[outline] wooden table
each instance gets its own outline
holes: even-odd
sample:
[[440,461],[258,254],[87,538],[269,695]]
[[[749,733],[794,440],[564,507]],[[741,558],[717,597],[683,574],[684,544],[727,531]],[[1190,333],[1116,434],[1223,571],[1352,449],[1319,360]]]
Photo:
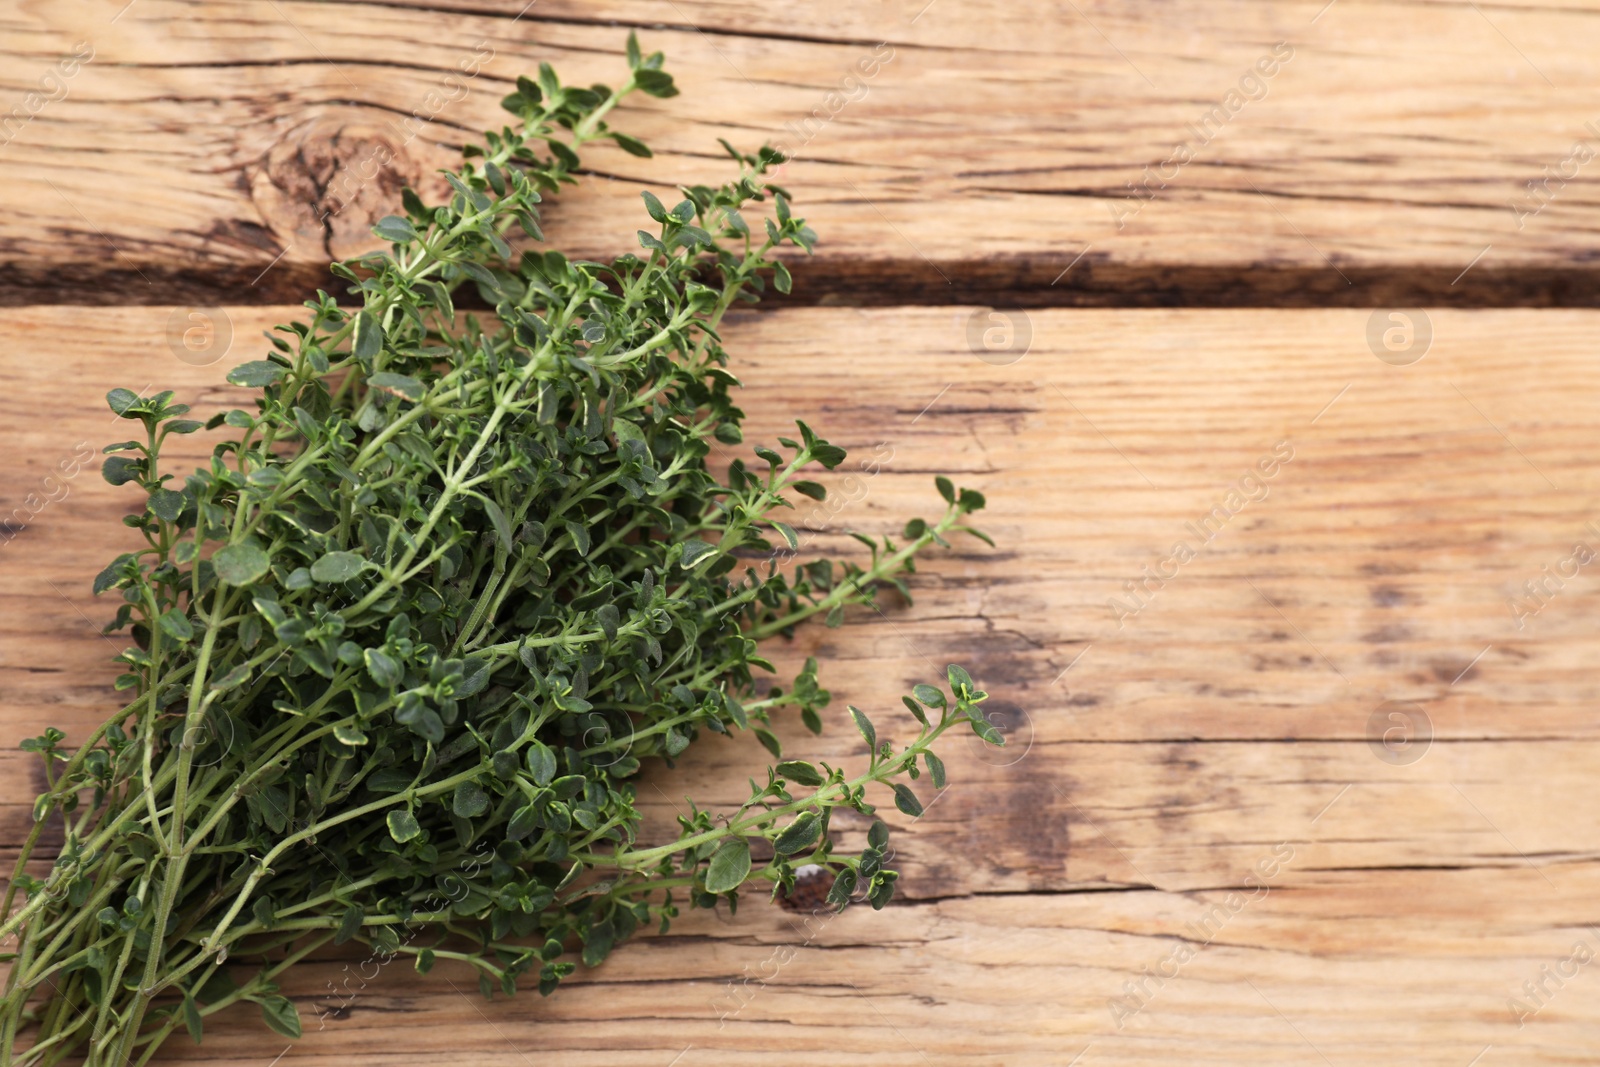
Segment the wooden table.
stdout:
[[[289,986],[309,1030],[291,1049],[245,1012],[169,1058],[197,1062],[672,1066],[841,1060],[893,1065],[1595,1063],[1600,1042],[1600,832],[1589,791],[1600,760],[1592,650],[1600,629],[1595,282],[1600,242],[1590,169],[1600,172],[1600,4],[1171,1],[1162,5],[926,0],[774,7],[706,0],[438,0],[431,4],[60,0],[14,7],[4,31],[3,233],[0,539],[0,846],[16,849],[38,778],[12,742],[55,723],[78,735],[116,706],[104,619],[85,578],[122,547],[128,495],[101,482],[86,454],[115,433],[100,397],[108,387],[172,388],[205,411],[228,402],[222,376],[387,214],[402,181],[426,183],[522,73],[547,58],[574,81],[614,76],[627,25],[667,54],[684,96],[623,106],[616,123],[658,148],[655,161],[596,151],[594,180],[548,211],[552,240],[588,257],[627,248],[640,188],[719,176],[715,138],[784,142],[798,154],[786,178],[825,244],[797,273],[797,300],[735,319],[728,333],[756,441],[801,415],[878,468],[832,482],[842,508],[813,518],[817,549],[848,552],[845,527],[884,533],[932,504],[935,472],[985,490],[997,551],[965,543],[920,568],[914,607],[803,633],[779,666],[818,654],[836,703],[890,708],[901,689],[958,659],[990,690],[1009,748],[949,745],[950,787],[915,825],[897,815],[901,892],[887,911],[817,915],[769,906],[685,917],[667,937],[642,937],[550,998],[481,1001],[450,968],[358,975],[353,957],[303,965]],[[705,743],[642,790],[653,819],[666,821],[682,793],[715,807],[763,756],[749,738]],[[787,731],[793,750],[850,762],[863,746],[837,719],[820,741]]]

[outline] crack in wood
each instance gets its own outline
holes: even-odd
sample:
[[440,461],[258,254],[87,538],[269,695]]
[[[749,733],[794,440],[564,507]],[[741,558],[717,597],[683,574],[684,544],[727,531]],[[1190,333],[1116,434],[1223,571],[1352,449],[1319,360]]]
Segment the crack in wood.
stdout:
[[[1300,309],[1381,307],[1518,308],[1600,308],[1600,264],[1566,263],[1498,268],[1482,264],[1457,282],[1457,265],[1342,266],[1348,281],[1326,268],[1284,264],[1134,264],[1085,261],[1059,284],[1051,285],[1059,264],[1033,254],[940,262],[938,274],[920,258],[798,260],[791,265],[796,291],[788,298],[772,296],[758,305],[757,314],[811,306],[864,308],[974,306],[1026,309],[1071,308],[1157,308]],[[0,287],[0,308],[36,305],[159,306],[178,304],[253,306],[298,303],[319,287],[329,290],[347,307],[356,302],[325,266],[284,260],[262,279],[260,262],[186,264],[174,258],[10,264]],[[459,293],[458,308],[484,310],[488,305],[465,288]],[[260,231],[259,224],[239,221],[233,229]]]

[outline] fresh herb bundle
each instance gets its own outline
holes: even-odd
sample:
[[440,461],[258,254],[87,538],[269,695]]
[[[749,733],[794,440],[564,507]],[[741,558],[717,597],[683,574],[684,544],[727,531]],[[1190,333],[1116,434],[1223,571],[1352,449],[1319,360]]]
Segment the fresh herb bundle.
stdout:
[[[644,193],[652,229],[638,231],[642,252],[603,265],[509,247],[512,227],[540,241],[536,203],[576,178],[580,145],[608,137],[636,156],[650,151],[603,120],[629,92],[676,95],[659,53],[645,58],[629,36],[630,76],[620,89],[563,87],[547,64],[503,103],[520,121],[467,148],[448,203],[429,208],[413,193],[374,229],[392,248],[335,266],[361,304],[348,311],[320,292],[304,322],[280,328],[268,358],[238,366],[228,380],[260,391],[254,405],[199,423],[168,392],[146,398],[116,388],[107,400],[142,435],[106,449],[105,478],[147,494],[147,508],[126,520],[146,546],[117,558],[94,584],[123,598],[109,632],[132,627],[118,686],[134,699],[73,751],[56,729],[23,745],[44,757],[49,783],[4,901],[2,935],[17,938],[0,1013],[0,1056],[6,1064],[144,1064],[179,1026],[200,1040],[206,1017],[241,1000],[255,1001],[274,1030],[298,1037],[298,1012],[275,984],[281,972],[327,943],[365,942],[385,960],[408,955],[423,972],[443,958],[473,967],[486,994],[532,982],[543,994],[647,923],[665,929],[680,907],[735,906],[743,885],[788,891],[803,863],[835,873],[830,902],[886,904],[895,884],[881,821],[859,855],[835,855],[828,822],[839,807],[871,815],[868,786],[888,784],[901,811],[922,811],[907,779],[945,780],[931,743],[959,723],[1000,742],[974,706],[985,698],[959,666],[904,700],[917,734],[899,751],[854,707],[849,710],[871,753],[864,774],[787,759],[751,781],[748,800],[726,817],[694,808],[674,841],[639,844],[634,777],[647,760],[673,761],[701,734],[748,729],[781,761],[769,717],[790,707],[815,731],[828,698],[812,660],[789,688],[770,687],[758,645],[818,613],[837,626],[845,609],[903,584],[918,551],[959,529],[984,499],[938,478],[944,514],[907,524],[902,543],[863,537],[871,562],[779,565],[797,537],[777,516],[794,495],[824,499],[805,467],[835,468],[846,454],[807,428],[715,476],[707,458],[742,441],[718,325],[733,303],[791,283],[774,251],[788,243],[810,251],[814,236],[766,174],[782,156],[727,149],[740,173],[721,188],[690,187],[672,209]],[[169,436],[228,427],[206,467],[180,479],[161,468]],[[64,845],[45,879],[24,873],[48,820],[64,822]],[[470,282],[495,311],[457,314],[451,294]],[[755,231],[741,212],[772,205]]]

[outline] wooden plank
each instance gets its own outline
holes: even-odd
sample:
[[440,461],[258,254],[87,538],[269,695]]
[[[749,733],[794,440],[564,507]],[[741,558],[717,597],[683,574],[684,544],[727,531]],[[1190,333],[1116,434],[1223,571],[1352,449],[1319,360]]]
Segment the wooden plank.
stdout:
[[[1600,755],[1590,658],[1600,620],[1589,569],[1548,588],[1537,613],[1523,586],[1556,570],[1591,533],[1600,476],[1586,460],[1600,417],[1588,352],[1600,315],[1582,311],[1431,311],[1428,352],[1406,367],[1376,358],[1365,311],[1032,311],[1026,353],[972,350],[973,308],[799,309],[738,317],[727,330],[752,440],[769,439],[800,415],[853,454],[829,477],[838,511],[798,517],[810,548],[849,551],[844,526],[883,533],[930,504],[936,471],[987,492],[996,552],[970,544],[926,561],[913,607],[804,632],[781,660],[820,655],[836,702],[888,709],[901,688],[958,659],[994,692],[1012,752],[949,745],[950,787],[896,842],[904,889],[891,911],[813,920],[754,902],[734,920],[697,914],[667,937],[641,939],[553,1000],[482,1004],[443,966],[427,979],[342,958],[301,970],[290,986],[308,1020],[358,995],[292,1051],[296,1059],[413,1064],[448,1055],[507,1065],[535,1055],[557,1064],[745,1063],[764,1050],[826,1055],[848,1047],[873,1064],[1061,1065],[1089,1045],[1084,1065],[1304,1059],[1465,1065],[1487,1045],[1524,1063],[1585,1063],[1597,1010],[1587,966],[1555,983],[1541,972],[1600,942],[1592,924],[1600,828],[1571,812]],[[99,396],[107,387],[174,388],[205,411],[227,403],[224,370],[256,353],[253,336],[294,309],[233,307],[216,314],[234,338],[228,358],[198,367],[174,357],[168,326],[199,326],[187,309],[57,307],[0,312],[17,357],[0,366],[1,519],[24,525],[0,549],[0,698],[11,739],[57,724],[79,733],[111,709],[109,646],[91,626],[109,612],[87,595],[87,576],[120,547],[128,498],[85,469],[51,489],[44,480],[86,442],[116,436]],[[704,744],[645,789],[652,827],[666,826],[681,792],[715,807],[763,756],[746,740]],[[1414,701],[1434,735],[1417,762],[1386,761],[1372,748],[1371,714],[1387,700]],[[178,1056],[219,1062],[275,1056],[255,1022],[239,1015]],[[0,846],[15,849],[31,790],[27,760],[9,750],[0,756]],[[1107,604],[1187,538],[1197,554],[1122,621]],[[857,761],[861,740],[836,724],[817,740],[788,723],[780,732],[796,754]],[[1520,1030],[1508,1004],[1526,981],[1545,983],[1541,1009]],[[1197,953],[1158,987],[1145,977],[1186,943]],[[1282,440],[1294,450],[1270,477],[1244,478]],[[1220,531],[1206,543],[1186,529],[1210,516]],[[1263,499],[1227,501],[1242,483],[1267,489]]]
[[770,138],[799,154],[785,176],[824,239],[819,258],[800,267],[803,299],[853,303],[1328,305],[1593,303],[1600,235],[1585,185],[1600,128],[1583,88],[1600,77],[1595,4],[1337,2],[1179,2],[1154,19],[1131,6],[954,0],[813,4],[802,19],[725,0],[367,3],[63,0],[14,13],[1,49],[1,179],[10,193],[0,290],[3,302],[284,301],[327,281],[326,260],[368,247],[370,221],[392,208],[401,182],[430,182],[464,137],[505,117],[496,105],[512,78],[548,58],[575,82],[616,78],[624,25],[642,25],[647,46],[665,49],[685,91],[681,99],[626,104],[618,123],[658,147],[654,162],[598,147],[589,163],[606,180],[550,209],[552,240],[575,253],[605,257],[630,247],[643,185],[723,179],[717,135],[751,146]]
[[[747,1064],[780,1051],[794,1058],[851,1058],[879,1067],[956,1063],[1006,1067],[1110,1067],[1165,1064],[1322,1063],[1346,1067],[1382,1062],[1461,1067],[1492,1045],[1479,1063],[1581,1064],[1592,1061],[1592,1035],[1599,1022],[1592,963],[1569,966],[1560,984],[1541,973],[1566,966],[1579,942],[1592,954],[1600,945],[1593,927],[1594,870],[1558,876],[1555,890],[1528,871],[1401,871],[1359,875],[1296,872],[1220,922],[1214,915],[1227,894],[1111,893],[974,897],[898,907],[884,914],[849,912],[826,921],[754,908],[731,923],[700,913],[672,937],[639,941],[551,999],[480,1002],[459,975],[453,990],[437,970],[425,980],[400,967],[331,963],[299,967],[288,989],[308,1019],[307,1034],[289,1054],[301,1064],[370,1063],[409,1067],[448,1058],[507,1067],[538,1063],[638,1067]],[[173,1042],[173,1062],[260,1063],[283,1048],[235,1024],[195,1047]],[[1534,1006],[1522,983],[1542,981],[1547,992],[1536,1015],[1513,1016],[1509,1001]]]

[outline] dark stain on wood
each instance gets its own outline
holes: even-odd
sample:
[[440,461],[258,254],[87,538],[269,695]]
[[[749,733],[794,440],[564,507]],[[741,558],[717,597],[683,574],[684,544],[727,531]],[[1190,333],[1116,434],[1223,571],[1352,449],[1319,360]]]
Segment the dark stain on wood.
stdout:
[[1381,584],[1371,588],[1368,593],[1374,606],[1385,608],[1390,608],[1404,605],[1412,602],[1413,598],[1403,590],[1391,584]]
[[1371,644],[1383,644],[1402,643],[1415,638],[1410,628],[1403,624],[1389,624],[1378,628],[1362,635],[1361,641]]
[[824,868],[816,867],[797,874],[795,889],[778,895],[778,903],[788,911],[811,913],[827,905],[826,899],[835,879]]
[[[1328,308],[1393,307],[1512,308],[1600,307],[1600,264],[1558,262],[1501,268],[1482,263],[1452,286],[1452,269],[1426,265],[1345,267],[1350,284],[1330,269],[1287,265],[1104,263],[1050,284],[1060,265],[1036,256],[941,260],[938,270],[918,258],[836,259],[821,255],[791,262],[796,291],[789,297],[767,296],[760,311],[809,306],[984,306],[1000,308]],[[200,258],[124,247],[125,256],[43,262],[8,260],[0,280],[0,307],[41,304],[168,305],[179,302],[248,305],[296,303],[321,286],[346,303],[354,303],[322,262],[302,262],[292,252],[257,281],[270,256]],[[324,225],[322,212],[339,203],[335,179],[371,142],[353,134],[338,147],[282,149],[285,155],[270,157],[252,192],[282,242],[300,233],[308,240],[301,250],[331,246],[335,254],[352,255],[374,218],[393,212],[401,175],[388,167],[359,196],[373,201],[374,213],[337,210]],[[248,222],[222,227],[235,233]]]
[[1449,685],[1470,680],[1478,675],[1478,663],[1466,658],[1462,658],[1434,660],[1429,666],[1434,679]]

